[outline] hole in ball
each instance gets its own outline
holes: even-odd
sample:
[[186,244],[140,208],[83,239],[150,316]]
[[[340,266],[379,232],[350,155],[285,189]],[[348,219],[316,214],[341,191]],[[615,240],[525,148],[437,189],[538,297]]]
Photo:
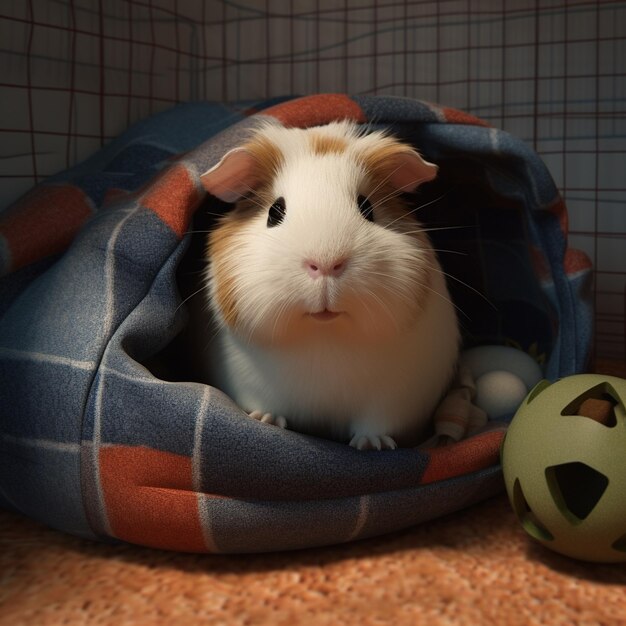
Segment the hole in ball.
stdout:
[[607,427],[614,427],[617,423],[615,408],[619,403],[618,399],[618,395],[609,383],[601,383],[586,391],[571,402],[562,410],[561,415],[565,416],[572,415],[587,417]]
[[564,464],[548,467],[545,472],[550,491],[555,502],[560,511],[568,518],[571,523],[576,524],[587,518],[601,498],[605,491],[609,482],[608,478],[596,470],[581,462],[572,462]]
[[524,495],[519,479],[516,479],[513,488],[513,508],[519,520],[526,532],[536,539],[546,541],[550,541],[554,540],[554,536],[550,533],[530,507]]

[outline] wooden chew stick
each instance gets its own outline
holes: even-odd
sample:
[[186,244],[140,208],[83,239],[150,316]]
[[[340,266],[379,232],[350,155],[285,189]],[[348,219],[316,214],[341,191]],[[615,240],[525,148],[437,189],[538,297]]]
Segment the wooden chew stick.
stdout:
[[582,402],[578,411],[579,415],[590,418],[602,424],[607,425],[612,421],[613,413],[613,406],[611,402],[607,400],[590,398]]

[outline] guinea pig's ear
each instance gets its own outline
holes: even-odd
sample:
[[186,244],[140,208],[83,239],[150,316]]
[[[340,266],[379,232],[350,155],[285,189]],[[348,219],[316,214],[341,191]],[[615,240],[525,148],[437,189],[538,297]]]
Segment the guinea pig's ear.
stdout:
[[410,149],[400,151],[391,158],[390,157],[388,166],[390,172],[389,181],[397,190],[405,192],[413,192],[423,183],[433,180],[436,176],[438,171],[438,166],[425,160],[415,151]]
[[391,137],[387,136],[370,143],[362,154],[362,161],[367,172],[379,179],[387,181],[398,190],[404,192],[413,192],[423,183],[436,178],[438,166],[425,160],[410,146],[402,143]]
[[260,183],[259,169],[255,157],[245,147],[239,147],[231,150],[214,166],[200,176],[201,183],[207,191],[221,200],[231,203],[241,198],[256,187]]

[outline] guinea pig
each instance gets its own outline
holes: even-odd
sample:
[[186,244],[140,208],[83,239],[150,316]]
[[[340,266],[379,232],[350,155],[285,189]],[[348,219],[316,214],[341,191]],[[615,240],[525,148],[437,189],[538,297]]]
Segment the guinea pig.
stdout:
[[270,121],[255,131],[247,143],[230,151],[200,178],[209,194],[236,205],[221,218],[208,237],[205,300],[218,328],[205,357],[212,362],[213,384],[232,397],[253,418],[302,432],[326,432],[358,449],[394,449],[402,435],[426,436],[431,415],[454,373],[458,357],[459,335],[456,315],[439,262],[424,229],[413,214],[420,206],[409,206],[401,197],[437,175],[437,166],[424,160],[412,147],[381,131],[368,132],[352,122],[337,122],[307,129],[289,128]]

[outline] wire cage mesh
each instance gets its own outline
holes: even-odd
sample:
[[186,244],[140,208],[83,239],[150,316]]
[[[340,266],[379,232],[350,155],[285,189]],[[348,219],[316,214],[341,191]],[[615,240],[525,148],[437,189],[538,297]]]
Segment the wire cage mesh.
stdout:
[[413,97],[463,109],[527,141],[545,160],[568,206],[571,245],[587,252],[594,264],[595,336],[593,350],[595,361],[626,362],[626,190],[624,175],[626,142],[626,3],[614,0],[445,0],[438,2],[417,0],[88,0],[12,0],[0,5],[0,54],[2,61],[0,108],[0,211],[44,178],[83,159],[134,122],[185,100],[248,101],[279,95],[337,91],[358,94],[384,94]]

